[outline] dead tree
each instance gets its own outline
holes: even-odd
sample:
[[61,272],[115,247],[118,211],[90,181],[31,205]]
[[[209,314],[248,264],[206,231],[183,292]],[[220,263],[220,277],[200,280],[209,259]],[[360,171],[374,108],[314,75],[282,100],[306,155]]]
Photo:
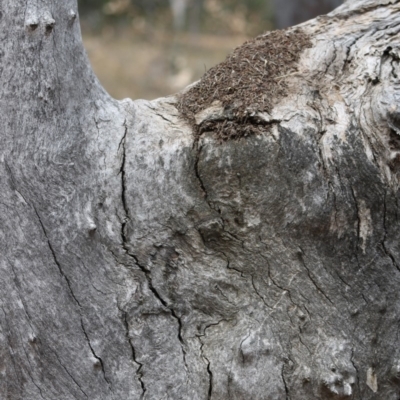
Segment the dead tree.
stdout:
[[343,0],[273,0],[275,19],[275,24],[277,28],[284,28],[301,23],[311,18],[313,18],[319,15],[326,14],[343,3]]
[[9,400],[66,399],[194,399],[355,399],[398,400],[400,391],[399,300],[400,293],[399,156],[400,152],[399,73],[400,1],[391,0],[350,1],[327,16],[292,29],[266,34],[245,44],[184,93],[153,101],[115,101],[102,89],[91,70],[81,42],[76,1],[1,0],[0,5],[1,100],[0,195],[0,398]]
[[186,14],[188,6],[188,0],[170,0],[170,7],[172,12],[174,29],[177,31],[179,31],[183,29],[185,25],[186,19]]

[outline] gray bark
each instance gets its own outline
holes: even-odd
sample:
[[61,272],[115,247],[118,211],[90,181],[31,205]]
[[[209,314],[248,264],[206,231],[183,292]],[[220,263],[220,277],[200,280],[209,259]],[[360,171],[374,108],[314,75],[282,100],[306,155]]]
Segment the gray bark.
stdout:
[[345,4],[330,15],[304,24],[302,29],[311,36],[313,47],[303,51],[298,72],[284,78],[291,92],[263,117],[271,129],[261,134],[222,143],[205,131],[197,142],[189,125],[176,109],[177,96],[151,101],[114,101],[104,92],[91,70],[81,42],[76,1],[2,0],[0,4],[0,118],[1,122],[0,173],[0,398],[13,400],[74,399],[215,399],[355,399],[398,400],[400,393],[399,323],[400,319],[399,139],[400,127],[398,107],[399,70],[400,1],[390,0],[353,1]]

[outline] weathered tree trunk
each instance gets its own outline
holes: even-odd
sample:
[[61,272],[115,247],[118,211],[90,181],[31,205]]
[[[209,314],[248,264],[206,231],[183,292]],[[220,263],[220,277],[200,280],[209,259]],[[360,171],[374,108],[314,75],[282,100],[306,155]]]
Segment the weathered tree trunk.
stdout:
[[[259,37],[254,55],[241,50],[223,67],[240,66],[225,77],[218,68],[185,94],[149,102],[110,99],[92,74],[81,41],[75,0],[55,1],[1,0],[0,95],[1,122],[0,172],[0,399],[63,399],[222,399],[355,399],[398,400],[400,393],[400,247],[399,186],[400,118],[398,113],[400,1],[380,0],[348,2],[327,17],[316,19],[296,30]],[[259,89],[264,83],[270,90],[244,110],[240,94],[252,87],[253,77]],[[277,38],[293,41],[293,50],[263,56],[263,48],[274,48]],[[227,88],[217,83],[236,76],[248,86]],[[225,93],[220,102],[205,103],[211,88]],[[239,69],[250,64],[255,74]],[[293,65],[278,61],[291,56]]]

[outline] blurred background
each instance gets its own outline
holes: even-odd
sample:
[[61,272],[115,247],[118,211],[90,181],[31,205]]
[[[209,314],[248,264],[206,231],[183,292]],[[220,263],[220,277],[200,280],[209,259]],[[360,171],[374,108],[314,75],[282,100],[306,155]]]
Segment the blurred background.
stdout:
[[105,88],[114,98],[121,99],[125,97],[151,99],[174,93],[201,77],[205,71],[225,59],[228,53],[248,39],[269,30],[283,28],[297,24],[319,15],[326,14],[341,4],[344,0],[78,0],[79,4],[84,43],[94,70]]

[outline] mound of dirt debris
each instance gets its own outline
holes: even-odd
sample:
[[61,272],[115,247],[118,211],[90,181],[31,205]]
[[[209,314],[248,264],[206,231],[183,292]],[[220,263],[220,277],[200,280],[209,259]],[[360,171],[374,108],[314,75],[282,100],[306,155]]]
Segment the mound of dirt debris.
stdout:
[[262,119],[258,118],[257,114],[270,111],[277,102],[288,94],[288,86],[284,79],[293,74],[297,71],[298,62],[304,49],[312,46],[309,36],[300,29],[274,31],[260,36],[245,43],[228,56],[225,61],[209,70],[197,84],[181,95],[177,107],[184,117],[192,126],[197,137],[206,131],[212,131],[218,139],[223,140],[236,139],[262,131],[265,124]]

